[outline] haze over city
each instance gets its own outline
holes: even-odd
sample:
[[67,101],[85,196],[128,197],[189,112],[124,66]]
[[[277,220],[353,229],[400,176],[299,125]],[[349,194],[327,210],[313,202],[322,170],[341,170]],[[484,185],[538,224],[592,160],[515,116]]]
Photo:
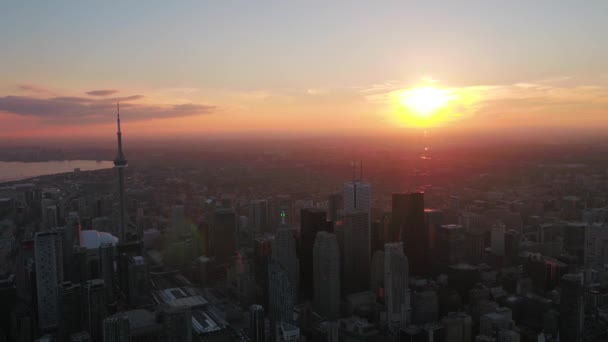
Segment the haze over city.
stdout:
[[0,342],[563,342],[608,341],[608,43],[608,1],[170,1],[25,1],[0,4]]
[[[116,102],[121,100],[127,129],[132,137],[275,135],[399,135],[409,128],[432,127],[469,133],[528,130],[535,134],[541,129],[597,133],[607,125],[605,110],[608,102],[608,46],[602,43],[602,32],[608,31],[607,4],[600,0],[575,4],[565,1],[506,2],[468,1],[462,3],[391,1],[378,5],[363,1],[347,2],[209,2],[77,3],[60,1],[51,3],[16,2],[3,4],[0,43],[5,47],[0,68],[0,109],[2,138],[28,139],[73,137],[102,138],[112,126],[112,113]],[[419,101],[435,101],[440,110],[427,119],[412,111],[408,98],[412,91]]]

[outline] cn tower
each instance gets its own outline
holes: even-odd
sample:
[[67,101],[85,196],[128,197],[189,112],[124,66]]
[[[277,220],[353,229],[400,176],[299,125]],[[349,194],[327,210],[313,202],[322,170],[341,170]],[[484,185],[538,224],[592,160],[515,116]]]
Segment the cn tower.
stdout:
[[121,134],[120,119],[119,104],[117,104],[117,128],[118,150],[117,156],[114,160],[114,167],[118,170],[119,182],[119,189],[120,211],[120,242],[122,243],[126,242],[125,237],[125,221],[126,211],[125,207],[124,184],[124,168],[126,168],[128,163],[124,156],[122,149],[122,139]]

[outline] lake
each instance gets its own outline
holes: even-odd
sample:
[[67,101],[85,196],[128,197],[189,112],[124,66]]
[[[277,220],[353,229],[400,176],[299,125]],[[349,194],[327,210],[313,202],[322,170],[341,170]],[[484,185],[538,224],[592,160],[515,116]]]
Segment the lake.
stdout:
[[113,161],[71,160],[69,161],[58,161],[36,162],[4,162],[0,161],[0,182],[4,182],[47,175],[69,172],[71,172],[78,167],[82,171],[86,171],[113,168]]

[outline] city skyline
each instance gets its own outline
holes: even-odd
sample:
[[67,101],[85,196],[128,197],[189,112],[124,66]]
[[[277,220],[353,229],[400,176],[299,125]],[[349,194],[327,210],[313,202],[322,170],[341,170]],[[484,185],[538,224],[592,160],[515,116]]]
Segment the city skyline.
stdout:
[[607,25],[608,2],[524,1],[410,2],[290,2],[280,1],[167,2],[155,1],[133,3],[20,2],[0,7],[0,43],[7,47],[0,73],[0,252],[0,341],[28,342],[565,342],[608,341],[608,119],[608,47],[598,36]]
[[[604,1],[588,1],[581,5],[567,2],[501,3],[473,1],[462,4],[395,2],[373,5],[365,2],[288,4],[276,2],[249,3],[239,1],[228,3],[207,3],[85,4],[58,2],[51,4],[12,3],[4,6],[0,29],[5,32],[0,41],[7,48],[0,70],[0,114],[3,137],[27,139],[74,137],[84,140],[103,137],[111,125],[111,108],[120,99],[125,120],[138,128],[128,133],[133,138],[149,137],[263,135],[379,135],[434,128],[475,133],[541,128],[582,131],[606,128],[605,109],[608,104],[608,48],[601,41],[600,32],[608,30],[608,24],[604,17],[608,6]],[[411,94],[428,98],[427,87],[439,94],[440,113],[435,113],[431,121],[410,115]]]

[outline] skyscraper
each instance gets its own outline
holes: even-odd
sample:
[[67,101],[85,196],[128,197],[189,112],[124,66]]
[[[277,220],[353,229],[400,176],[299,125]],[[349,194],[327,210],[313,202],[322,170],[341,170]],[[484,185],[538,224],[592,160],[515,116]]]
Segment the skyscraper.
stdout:
[[583,294],[584,290],[583,283],[583,277],[581,273],[570,273],[563,276],[560,283],[561,292],[560,309],[560,338],[565,341],[577,342],[582,340],[584,317],[584,301]]
[[130,342],[130,324],[128,316],[123,314],[117,314],[106,318],[103,322],[103,342]]
[[232,208],[219,208],[214,210],[212,223],[209,229],[209,238],[208,242],[209,252],[209,256],[214,257],[221,263],[228,263],[234,255],[236,248],[237,222],[237,216],[235,210]]
[[429,242],[428,241],[428,234],[425,223],[424,206],[424,193],[420,192],[410,193],[392,194],[392,212],[391,229],[392,241],[402,241],[404,244],[404,252],[407,256],[411,266],[412,273],[418,273],[423,272],[426,268]]
[[269,279],[268,283],[269,305],[269,317],[274,328],[281,322],[293,322],[293,310],[295,303],[295,292],[288,275],[288,274],[278,261],[272,260],[269,266]]
[[133,307],[138,307],[147,304],[149,300],[149,292],[148,269],[145,260],[142,256],[131,256],[128,260],[128,296],[129,304]]
[[270,212],[269,208],[268,201],[264,199],[260,199],[251,201],[250,200],[249,206],[249,210],[248,223],[251,230],[257,234],[265,233],[270,231]]
[[371,247],[370,245],[369,212],[363,211],[351,211],[344,214],[343,237],[343,275],[342,279],[344,291],[343,296],[369,289],[370,279]]
[[441,267],[443,267],[465,261],[466,256],[466,241],[464,233],[464,229],[461,225],[449,224],[447,225],[442,225],[439,230],[437,236],[437,256],[436,260]]
[[64,340],[68,336],[81,330],[82,307],[82,296],[80,284],[74,284],[70,282],[63,282],[59,288],[60,327],[60,335]]
[[192,342],[192,313],[190,307],[181,306],[177,307],[165,308],[162,312],[162,319],[164,335],[164,342]]
[[395,331],[409,323],[411,309],[410,304],[409,277],[409,270],[408,259],[403,252],[403,244],[399,242],[385,244],[385,260],[384,269],[385,275],[384,279],[385,293],[385,301],[387,308],[388,321],[391,330]]
[[121,134],[120,119],[119,106],[117,103],[117,130],[118,152],[116,157],[114,161],[114,167],[118,170],[119,182],[119,194],[120,226],[120,241],[125,243],[126,231],[126,205],[124,191],[124,168],[126,168],[128,164],[127,160],[126,160],[122,150],[122,138]]
[[77,212],[70,212],[65,219],[66,223],[64,228],[62,228],[63,263],[65,274],[65,279],[72,280],[71,268],[69,267],[73,254],[74,246],[80,246],[81,231],[80,218]]
[[259,303],[263,303],[263,306],[267,308],[268,306],[268,267],[272,254],[272,246],[275,236],[270,234],[265,234],[254,239],[254,257],[255,279],[257,290],[257,298]]
[[105,288],[103,280],[99,279],[93,279],[84,283],[83,294],[83,317],[84,323],[83,325],[90,334],[93,342],[101,341],[103,333],[102,330],[102,321],[107,317],[107,303],[105,299]]
[[249,331],[250,337],[252,342],[265,342],[265,331],[264,312],[264,308],[260,305],[254,304],[249,307]]
[[326,212],[324,211],[313,209],[302,209],[300,217],[301,222],[300,229],[301,238],[300,253],[301,273],[300,271],[301,288],[302,292],[306,298],[311,299],[313,295],[313,246],[318,232],[323,231],[333,231],[333,223],[326,220]]
[[172,233],[176,236],[186,235],[186,234],[190,233],[189,228],[186,221],[185,214],[184,205],[173,205],[171,209],[171,223]]
[[355,181],[345,183],[343,188],[344,206],[344,211],[349,212],[357,210],[360,211],[365,211],[369,213],[371,210],[371,194],[372,188],[369,183],[358,180],[353,180]]
[[444,330],[445,341],[464,342],[468,342],[472,341],[472,318],[467,314],[463,312],[451,312],[441,320]]
[[39,328],[43,331],[51,330],[58,327],[59,321],[59,292],[58,285],[63,282],[62,251],[61,240],[60,235],[53,231],[36,233],[34,240],[34,245],[38,310],[38,322]]
[[432,260],[436,256],[436,252],[437,234],[439,229],[442,224],[443,218],[443,212],[438,209],[425,209],[424,213],[425,215],[425,223],[428,234],[428,261]]
[[335,234],[330,233],[323,231],[317,233],[314,245],[314,261],[313,265],[314,273],[314,298],[315,308],[318,313],[330,319],[338,319],[340,312],[340,291],[341,287],[340,274],[340,253],[338,243]]
[[296,254],[296,242],[294,234],[294,230],[283,226],[277,230],[272,246],[272,260],[280,265],[287,275],[293,292],[294,301],[297,300],[297,296],[299,284],[299,267],[300,269],[299,261]]
[[491,247],[492,253],[496,256],[504,256],[505,252],[505,224],[499,223],[494,225],[491,229]]
[[99,248],[99,254],[101,270],[101,276],[104,281],[105,286],[106,290],[106,298],[109,303],[115,303],[116,279],[116,273],[114,264],[115,262],[115,251],[114,246],[110,243],[102,243]]
[[384,269],[385,255],[384,250],[378,250],[373,253],[372,260],[370,266],[370,290],[375,293],[377,297],[382,298],[384,297]]
[[344,209],[343,206],[344,202],[343,198],[343,194],[339,193],[334,193],[329,196],[328,201],[328,215],[327,219],[331,221],[336,221],[338,218],[338,214],[339,210]]

